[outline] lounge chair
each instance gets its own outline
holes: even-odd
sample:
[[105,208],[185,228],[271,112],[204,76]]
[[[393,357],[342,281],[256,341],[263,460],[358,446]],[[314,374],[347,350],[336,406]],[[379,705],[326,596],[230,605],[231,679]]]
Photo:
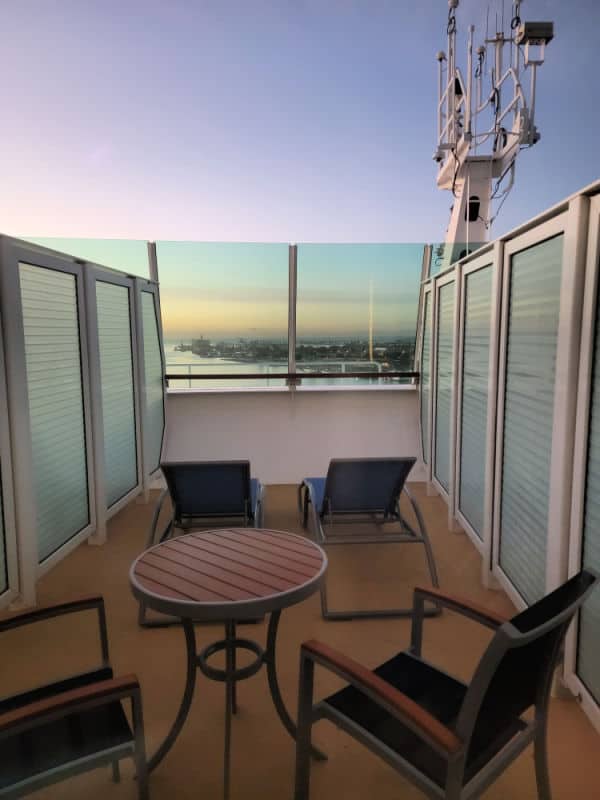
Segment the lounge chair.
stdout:
[[[261,527],[263,522],[263,488],[260,480],[250,477],[250,461],[199,461],[195,462],[170,462],[161,464],[168,488],[163,490],[158,498],[146,543],[147,549],[171,537],[206,524],[214,520],[241,521],[244,526]],[[144,627],[155,627],[178,623],[179,620],[166,619],[147,621],[145,614],[145,608],[140,604],[138,623]],[[159,521],[166,498],[170,496],[173,512],[165,527],[160,530]]]
[[[310,520],[316,541],[323,546],[335,545],[403,543],[423,544],[433,587],[439,586],[433,553],[422,515],[416,501],[406,485],[406,480],[416,460],[414,457],[389,458],[331,459],[326,477],[309,477],[304,479],[298,488],[298,500],[304,528],[307,528]],[[326,619],[343,620],[355,618],[405,617],[412,615],[412,609],[334,610],[329,609],[325,582],[321,590],[322,615]],[[377,532],[362,534],[353,534],[348,531],[336,532],[335,518],[343,519],[345,523],[372,521],[380,527],[383,523],[397,521],[401,527],[400,533]],[[400,511],[400,497],[402,493],[407,497],[417,521],[418,532],[411,526]],[[427,616],[438,614],[440,609],[436,607],[426,609]]]

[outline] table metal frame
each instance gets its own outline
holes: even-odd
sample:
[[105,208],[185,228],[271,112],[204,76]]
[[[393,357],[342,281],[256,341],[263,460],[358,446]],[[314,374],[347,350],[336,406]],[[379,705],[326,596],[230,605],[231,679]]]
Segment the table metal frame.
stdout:
[[[190,603],[169,600],[142,589],[135,583],[134,572],[137,561],[132,565],[131,576],[134,595],[156,610],[177,616],[181,619],[186,645],[186,680],[182,699],[174,721],[168,733],[148,762],[148,773],[156,769],[174,745],[186,721],[194,696],[198,670],[211,680],[224,682],[226,690],[225,718],[224,765],[223,775],[225,800],[230,796],[231,727],[232,717],[237,711],[237,682],[254,676],[266,665],[269,690],[276,711],[284,727],[292,738],[296,739],[297,727],[286,707],[281,694],[276,669],[276,645],[278,628],[282,609],[298,602],[317,591],[327,569],[327,556],[321,548],[311,541],[323,559],[321,570],[314,578],[299,586],[270,597],[249,601],[214,604]],[[263,614],[270,614],[265,647],[250,639],[236,637],[236,623],[250,622]],[[198,650],[196,641],[194,624],[201,621],[223,622],[225,626],[225,638],[214,642]],[[237,649],[253,652],[256,658],[248,665],[236,667]],[[208,662],[214,654],[225,651],[225,669],[213,667]],[[312,746],[312,755],[317,760],[325,760],[327,755]],[[181,616],[181,610],[189,604],[190,616]],[[225,616],[228,609],[234,617]]]

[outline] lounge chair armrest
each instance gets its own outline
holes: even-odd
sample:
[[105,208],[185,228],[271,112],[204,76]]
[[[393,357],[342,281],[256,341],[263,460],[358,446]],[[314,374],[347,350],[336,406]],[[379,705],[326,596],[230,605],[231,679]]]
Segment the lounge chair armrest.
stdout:
[[443,755],[448,756],[459,752],[463,746],[462,740],[450,729],[412,699],[388,683],[366,667],[336,650],[316,640],[310,640],[302,644],[302,654],[346,680],[395,717],[399,719],[417,735]]
[[459,595],[449,594],[439,589],[432,587],[415,587],[413,596],[416,604],[420,600],[428,599],[434,601],[436,605],[446,607],[456,612],[466,616],[490,628],[496,629],[511,618],[496,611],[495,612],[477,604],[466,598]]
[[104,602],[102,596],[93,595],[80,598],[76,600],[44,607],[37,608],[33,610],[17,614],[0,621],[0,632],[19,627],[24,625],[70,613],[74,613],[91,609],[98,609],[104,615]]
[[139,702],[140,696],[140,689],[138,680],[135,675],[128,675],[123,677],[102,681],[79,688],[60,693],[52,697],[30,703],[20,708],[0,714],[0,736],[14,734],[41,723],[66,716],[70,713],[105,704],[129,697],[135,702]]

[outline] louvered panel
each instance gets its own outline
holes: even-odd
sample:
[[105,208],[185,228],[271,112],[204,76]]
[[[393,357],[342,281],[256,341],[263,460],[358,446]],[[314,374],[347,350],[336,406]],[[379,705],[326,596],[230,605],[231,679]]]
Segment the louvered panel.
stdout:
[[[597,302],[592,378],[588,440],[588,453],[585,496],[582,558],[582,566],[595,569],[600,572],[600,308]],[[599,592],[595,591],[589,597],[580,613],[576,672],[596,701],[600,705],[600,601]]]
[[455,286],[453,281],[441,286],[438,293],[438,327],[437,350],[436,398],[435,407],[436,420],[435,431],[435,476],[443,488],[448,491],[450,471],[450,442],[453,365]]
[[106,490],[106,501],[108,509],[137,485],[136,421],[135,415],[129,288],[125,286],[96,281],[96,291],[104,439]]
[[4,505],[2,479],[2,470],[0,464],[0,595],[4,593],[8,588],[7,560],[6,557],[6,532],[4,518]]
[[479,537],[483,539],[487,421],[488,401],[488,382],[490,362],[490,329],[492,274],[492,266],[488,265],[467,275],[465,279],[465,296],[462,391],[459,509]]
[[40,563],[89,524],[88,484],[78,314],[75,275],[22,263],[19,267],[20,276],[33,459],[33,478],[37,515],[38,557]]
[[424,462],[428,463],[429,418],[430,379],[431,369],[431,292],[427,292],[425,299],[425,303],[423,323],[423,335],[420,384],[421,409],[420,408],[421,422],[422,448]]
[[145,375],[146,413],[146,445],[148,449],[148,464],[151,472],[159,467],[161,452],[164,423],[163,386],[163,370],[160,349],[160,341],[153,294],[143,290],[142,297],[143,336]]
[[504,407],[504,425],[501,486],[499,563],[505,573],[528,604],[534,602],[545,594],[548,510],[555,382],[555,365],[558,332],[562,262],[563,236],[559,235],[512,256],[511,265]]

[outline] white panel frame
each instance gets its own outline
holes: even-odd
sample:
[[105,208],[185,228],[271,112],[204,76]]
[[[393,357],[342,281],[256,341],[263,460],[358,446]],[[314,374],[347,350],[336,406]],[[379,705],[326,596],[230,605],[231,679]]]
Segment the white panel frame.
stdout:
[[[141,427],[140,420],[138,352],[136,326],[135,280],[128,276],[88,263],[85,269],[85,282],[86,314],[88,338],[88,354],[90,366],[90,382],[92,406],[92,427],[94,446],[96,514],[96,531],[88,540],[90,544],[100,545],[106,542],[107,535],[106,526],[109,519],[129,503],[142,489],[142,466]],[[131,346],[133,378],[137,472],[136,486],[108,508],[106,504],[106,488],[103,415],[99,341],[96,286],[98,281],[123,287],[128,290],[129,302]]]
[[[492,527],[495,431],[500,307],[501,293],[502,261],[503,242],[497,241],[492,249],[461,266],[458,336],[458,347],[456,393],[456,438],[453,493],[452,497],[453,511],[456,519],[482,556],[482,581],[488,586],[491,572]],[[490,325],[490,346],[489,357],[485,471],[484,506],[484,517],[482,534],[480,538],[462,512],[459,505],[461,470],[462,414],[465,318],[466,312],[466,289],[468,276],[485,268],[491,268]]]
[[[600,196],[592,199],[590,205],[583,312],[577,398],[577,405],[573,465],[573,485],[571,511],[568,573],[570,578],[582,568],[585,498],[590,411],[594,350],[594,336],[598,311],[597,300],[600,265]],[[585,685],[577,674],[578,618],[569,628],[566,640],[563,679],[565,685],[578,699],[595,728],[600,732],[600,708]]]
[[[18,442],[13,451],[13,475],[15,491],[15,503],[19,542],[20,597],[24,605],[35,604],[35,584],[38,578],[47,572],[94,532],[96,523],[95,482],[89,368],[84,287],[84,270],[80,263],[13,239],[2,238],[0,284],[2,290],[6,348],[6,371],[9,414],[12,442]],[[88,484],[89,524],[43,561],[38,564],[37,522],[33,476],[33,459],[26,369],[25,350],[19,268],[21,262],[74,275],[76,282],[84,427]]]
[[[430,481],[435,490],[446,500],[449,510],[449,522],[451,528],[452,514],[450,499],[452,495],[454,476],[454,461],[452,455],[455,442],[456,393],[455,389],[456,371],[456,359],[458,311],[457,306],[459,294],[459,271],[455,264],[452,269],[444,272],[442,276],[435,278],[433,288],[435,298],[433,316],[432,354],[431,427],[430,456]],[[438,355],[439,323],[438,325],[439,292],[442,287],[454,282],[453,354],[453,385],[450,408],[449,475],[448,490],[445,489],[435,475],[436,467],[437,416],[436,411],[437,389]]]
[[[419,388],[419,428],[422,460],[425,467],[426,475],[429,482],[431,481],[431,458],[432,426],[432,389],[433,367],[433,316],[434,302],[433,281],[430,281],[423,285],[422,294],[423,307],[421,314],[421,329],[419,338],[415,345],[419,348],[418,355],[418,362],[420,375]],[[425,307],[428,295],[430,296],[431,300],[429,319],[429,324],[431,327],[430,350],[429,402],[427,410],[428,424],[428,441],[425,443],[421,424],[422,418],[422,396],[421,392],[422,384],[422,361],[423,343],[425,332]]]
[[148,463],[148,438],[145,372],[142,303],[142,292],[147,292],[153,295],[159,341],[159,346],[163,377],[163,409],[164,421],[161,451],[161,461],[167,435],[166,390],[164,377],[165,371],[164,348],[160,299],[158,284],[141,278],[135,278],[135,337],[137,349],[138,379],[139,390],[138,395],[138,416],[141,426],[141,435],[139,439],[141,449],[142,481],[142,489],[146,503],[149,498],[150,483],[154,477],[160,474],[160,466],[156,468]]
[[[7,578],[7,588],[0,596],[0,608],[3,608],[12,602],[19,594],[19,576],[17,542],[16,519],[14,504],[14,491],[12,470],[11,445],[9,422],[7,413],[1,413],[0,418],[0,461],[2,509],[4,521],[5,551]],[[8,402],[6,386],[6,377],[2,328],[2,311],[0,307],[0,408],[8,409]]]
[[502,275],[501,331],[498,376],[496,443],[494,485],[493,541],[492,574],[518,609],[523,609],[528,604],[500,566],[500,520],[504,425],[504,409],[511,260],[513,255],[560,234],[564,234],[563,247],[553,416],[546,570],[546,591],[551,591],[563,581],[567,572],[567,545],[568,523],[571,494],[572,430],[575,418],[575,394],[572,390],[577,380],[578,342],[583,284],[584,262],[582,244],[578,239],[588,201],[582,197],[575,197],[568,210],[544,222],[505,244]]

